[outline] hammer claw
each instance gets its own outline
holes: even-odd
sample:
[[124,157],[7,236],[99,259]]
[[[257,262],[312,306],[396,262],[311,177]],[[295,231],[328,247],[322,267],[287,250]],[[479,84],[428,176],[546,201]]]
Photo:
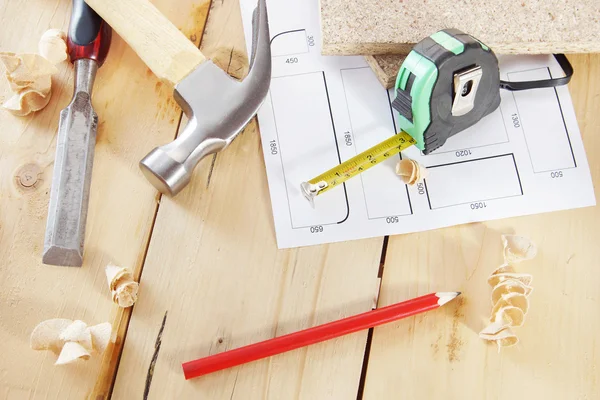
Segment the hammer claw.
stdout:
[[181,134],[173,142],[154,149],[140,162],[140,167],[147,178],[162,193],[174,196],[189,183],[194,169],[201,159],[208,155],[222,150],[230,144],[257,112],[268,92],[271,78],[271,55],[266,0],[259,0],[253,16],[253,39],[249,72],[245,79],[240,82],[232,78],[209,60],[199,65],[175,86],[174,97],[185,113],[189,121]]

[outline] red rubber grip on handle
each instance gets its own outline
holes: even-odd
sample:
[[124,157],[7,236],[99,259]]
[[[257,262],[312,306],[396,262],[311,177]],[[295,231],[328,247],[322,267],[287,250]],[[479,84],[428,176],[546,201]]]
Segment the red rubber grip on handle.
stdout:
[[92,59],[96,61],[99,67],[103,64],[107,56],[110,46],[112,35],[112,28],[104,21],[102,21],[98,34],[93,41],[86,45],[79,45],[73,42],[70,36],[68,37],[67,42],[68,52],[72,63],[80,59]]

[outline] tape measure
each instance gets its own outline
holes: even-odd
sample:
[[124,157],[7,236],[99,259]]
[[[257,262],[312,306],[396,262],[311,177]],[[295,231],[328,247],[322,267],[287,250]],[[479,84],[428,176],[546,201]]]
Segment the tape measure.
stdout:
[[401,132],[386,140],[340,164],[332,169],[308,181],[301,184],[301,189],[304,196],[311,201],[315,197],[341,184],[351,178],[376,165],[390,157],[399,153],[409,147],[417,143],[415,139],[405,132]]
[[396,96],[391,105],[398,114],[399,133],[316,177],[301,184],[302,193],[311,202],[319,195],[327,191],[413,145],[420,149],[424,154],[428,154],[442,146],[448,138],[468,128],[497,109],[500,103],[500,88],[511,90],[522,90],[563,85],[569,82],[574,70],[564,55],[554,55],[565,72],[565,77],[537,81],[519,82],[500,81],[498,59],[490,48],[475,38],[456,29],[445,29],[434,34],[415,45],[404,61],[398,73],[395,85]]

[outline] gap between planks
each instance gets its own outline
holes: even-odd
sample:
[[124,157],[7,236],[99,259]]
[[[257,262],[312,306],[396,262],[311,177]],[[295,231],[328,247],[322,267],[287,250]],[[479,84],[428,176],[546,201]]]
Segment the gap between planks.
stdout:
[[[130,321],[134,306],[125,309],[119,308],[117,315],[113,320],[117,325],[116,330],[113,326],[113,332],[116,331],[117,339],[112,352],[107,351],[104,356],[102,367],[92,393],[87,397],[90,399],[96,399],[111,398],[119,367],[124,345],[126,339]],[[158,214],[163,194],[158,192],[152,221],[149,234],[147,238],[140,266],[138,275],[133,277],[140,283],[146,261]],[[213,6],[213,1],[211,0],[198,44],[198,49],[201,46]],[[179,114],[179,118],[172,137],[174,141],[179,134],[184,115],[182,111]],[[215,154],[211,165],[206,187],[208,188],[216,159],[216,154]],[[159,339],[164,327],[164,321],[159,333]]]
[[[362,366],[357,393],[357,400],[362,400],[364,392],[365,385],[372,340],[373,336],[374,328],[370,328],[368,331]],[[389,236],[385,236],[382,245],[382,249],[380,259],[380,265],[378,271],[378,286],[373,309],[378,308],[381,289],[381,285],[388,246]]]

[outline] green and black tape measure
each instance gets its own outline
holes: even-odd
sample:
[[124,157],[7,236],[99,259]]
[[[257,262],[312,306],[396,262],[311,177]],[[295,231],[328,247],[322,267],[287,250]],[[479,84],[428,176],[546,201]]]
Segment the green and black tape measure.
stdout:
[[499,87],[500,83],[498,61],[492,50],[474,38],[455,29],[446,29],[438,32],[416,44],[403,63],[396,80],[396,97],[391,106],[399,113],[399,126],[416,140],[416,147],[428,154],[443,145],[449,137],[473,125],[496,109],[500,103]]
[[497,109],[501,102],[499,89],[522,90],[563,85],[568,83],[574,70],[564,55],[554,55],[565,73],[565,77],[525,82],[508,82],[500,80],[498,59],[490,48],[475,38],[456,29],[444,29],[416,44],[403,63],[397,76],[395,87],[396,96],[391,106],[400,114],[398,121],[401,132],[314,178],[301,184],[301,189],[305,197],[312,202],[315,197],[389,158],[414,144],[426,155],[443,145],[448,138],[470,127]]

